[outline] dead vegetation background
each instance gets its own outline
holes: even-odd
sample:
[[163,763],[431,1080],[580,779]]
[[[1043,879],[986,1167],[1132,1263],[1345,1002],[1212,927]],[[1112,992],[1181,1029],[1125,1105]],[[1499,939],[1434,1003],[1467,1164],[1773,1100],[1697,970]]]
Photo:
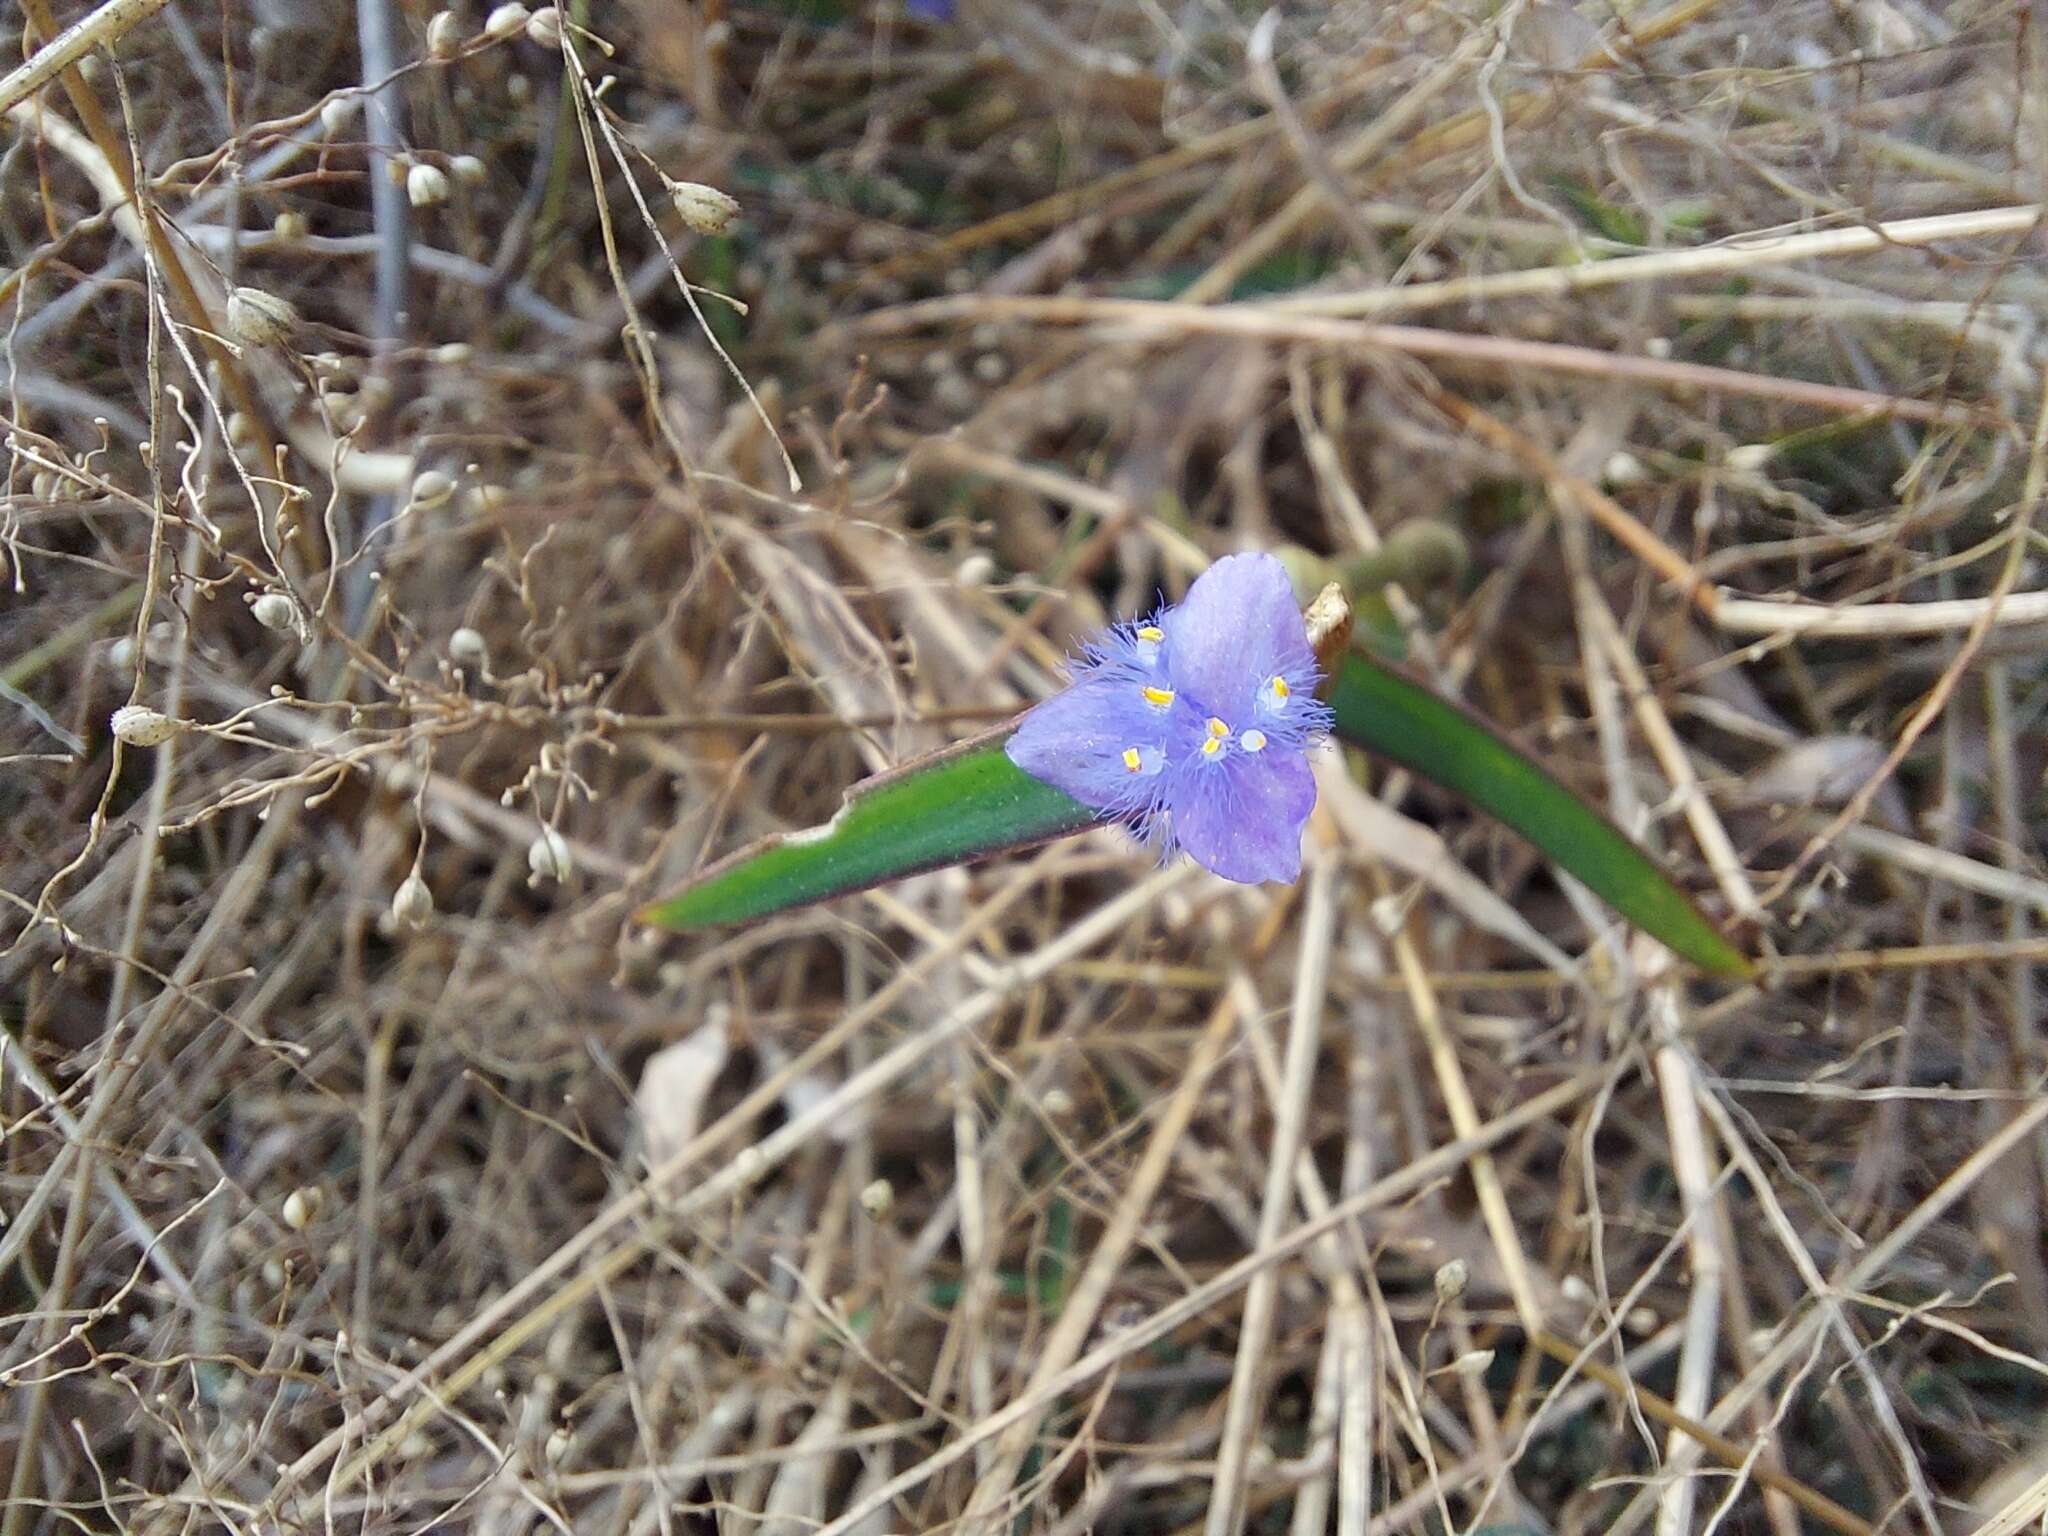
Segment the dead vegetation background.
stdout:
[[[379,0],[116,0],[74,70],[9,76],[0,157],[7,477],[0,509],[0,1117],[0,1526],[22,1531],[1279,1531],[2020,1530],[2048,1509],[2042,1126],[2039,507],[2043,489],[2043,12],[2008,0],[1528,0],[1289,7],[1273,24],[1223,1],[886,6],[642,0],[537,17]],[[1041,696],[1074,638],[1246,544],[1347,576],[1367,621],[1621,820],[1768,959],[1754,987],[1688,981],[1505,834],[1424,786],[1332,753],[1301,887],[1236,889],[1097,835],[703,940],[636,932],[634,905],[749,837],[826,818],[847,783]],[[720,234],[683,227],[663,178],[724,189],[744,211]],[[29,0],[5,14],[25,60],[86,9]]]

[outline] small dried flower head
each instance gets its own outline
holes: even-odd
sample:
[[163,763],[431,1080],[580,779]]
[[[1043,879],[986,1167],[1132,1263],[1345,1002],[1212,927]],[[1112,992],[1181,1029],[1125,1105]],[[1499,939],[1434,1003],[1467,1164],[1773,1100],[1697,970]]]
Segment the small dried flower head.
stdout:
[[413,164],[406,173],[405,182],[408,199],[415,208],[425,208],[444,202],[450,194],[449,177],[438,167],[423,162]]
[[450,659],[459,665],[481,669],[487,665],[488,659],[487,643],[481,633],[474,628],[463,626],[452,632],[448,641],[448,652]]
[[686,227],[698,233],[715,234],[727,228],[740,211],[740,204],[726,193],[710,186],[693,182],[671,182],[668,188],[672,202]]
[[1328,731],[1331,712],[1313,696],[1321,674],[1285,566],[1271,554],[1241,554],[1219,561],[1194,582],[1183,603],[1165,609],[1143,624],[1117,626],[1087,646],[1068,688],[1027,712],[1005,749],[1016,765],[1111,820],[1122,822],[1171,852],[1176,847],[1225,880],[1293,882],[1300,873],[1301,835],[1317,793],[1307,754]]
[[144,705],[123,705],[112,713],[110,725],[117,738],[127,745],[143,748],[159,745],[177,735],[186,727],[182,723]]
[[893,1207],[894,1191],[890,1180],[879,1178],[866,1185],[860,1192],[859,1199],[862,1209],[870,1218],[878,1221],[884,1218]]
[[270,591],[257,596],[250,606],[252,615],[261,626],[271,631],[286,631],[294,628],[296,623],[296,608],[289,596],[282,592]]
[[426,50],[429,57],[439,60],[450,59],[459,51],[462,39],[459,20],[452,11],[442,10],[432,17],[426,30]]
[[396,889],[391,904],[391,912],[394,920],[401,928],[416,929],[424,927],[431,917],[434,909],[432,893],[416,869],[409,873]]
[[1439,1303],[1447,1305],[1463,1297],[1469,1282],[1469,1265],[1462,1259],[1453,1259],[1438,1268],[1434,1277],[1434,1288]]
[[524,31],[531,17],[528,7],[515,0],[510,0],[490,12],[485,21],[483,30],[486,37],[496,41],[509,40]]
[[567,879],[573,867],[569,848],[565,839],[553,827],[545,827],[528,848],[528,865],[534,881],[552,880],[559,881]]
[[465,185],[478,185],[486,178],[487,170],[484,161],[471,153],[451,156],[448,169],[455,179]]
[[237,286],[229,294],[226,306],[226,319],[228,332],[236,341],[255,347],[267,347],[282,344],[290,339],[299,324],[298,312],[288,301],[254,287]]
[[316,1219],[324,1204],[324,1192],[317,1186],[302,1186],[292,1190],[283,1203],[281,1214],[284,1226],[293,1231],[302,1231]]
[[555,51],[560,49],[562,34],[562,20],[558,7],[551,5],[536,9],[527,20],[525,30],[529,41],[544,49]]
[[455,487],[454,479],[444,471],[429,469],[416,476],[411,487],[408,506],[410,510],[430,510],[444,504],[452,497]]

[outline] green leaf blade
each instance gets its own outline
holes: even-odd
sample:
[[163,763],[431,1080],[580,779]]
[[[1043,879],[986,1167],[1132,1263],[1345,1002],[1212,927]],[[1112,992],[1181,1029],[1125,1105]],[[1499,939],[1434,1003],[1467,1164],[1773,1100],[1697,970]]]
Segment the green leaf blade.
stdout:
[[1353,649],[1338,663],[1324,696],[1334,711],[1336,735],[1463,797],[1520,834],[1632,922],[1705,971],[1724,976],[1748,975],[1751,965],[1649,857],[1607,819],[1478,720],[1429,689]]
[[745,922],[916,874],[1077,833],[1096,823],[1096,814],[1062,792],[1028,775],[1006,756],[1007,728],[897,768],[855,787],[832,822],[808,831],[773,836],[712,865],[675,893],[641,911],[640,920],[679,932]]

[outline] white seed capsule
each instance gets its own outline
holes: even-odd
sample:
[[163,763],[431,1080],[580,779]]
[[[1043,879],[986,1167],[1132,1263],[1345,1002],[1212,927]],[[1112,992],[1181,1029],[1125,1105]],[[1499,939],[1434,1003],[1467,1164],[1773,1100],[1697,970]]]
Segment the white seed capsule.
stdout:
[[294,628],[296,623],[296,609],[290,597],[281,592],[272,591],[261,594],[251,605],[251,613],[259,624],[272,631],[286,631]]
[[434,909],[432,894],[426,883],[415,869],[397,887],[391,902],[392,917],[402,928],[417,929],[424,927],[431,917]]
[[186,729],[184,724],[148,707],[139,705],[125,705],[115,710],[110,720],[111,728],[118,739],[131,746],[146,748],[162,744]]
[[430,510],[446,503],[453,495],[455,483],[452,477],[443,471],[430,469],[419,473],[412,484],[409,500],[409,510]]
[[527,21],[525,29],[529,41],[545,49],[559,51],[562,35],[562,23],[559,8],[551,5],[535,10]]
[[452,58],[459,50],[462,41],[459,21],[452,11],[442,10],[432,17],[426,30],[426,51],[430,58],[441,60]]
[[226,321],[229,334],[238,342],[257,347],[280,345],[289,340],[299,324],[298,312],[288,301],[253,287],[239,286],[230,291],[226,306]]
[[546,827],[533,841],[528,850],[529,869],[535,881],[548,880],[562,881],[567,879],[573,867],[569,848],[564,838],[553,827]]
[[871,1219],[880,1220],[893,1208],[894,1193],[892,1184],[886,1178],[878,1178],[860,1190],[859,1201],[862,1209]]
[[327,138],[336,138],[349,127],[359,109],[359,98],[352,93],[330,97],[322,103],[319,114],[322,130]]
[[485,164],[480,158],[472,154],[459,154],[450,159],[449,170],[456,180],[466,185],[480,184],[485,178],[487,173]]
[[446,201],[450,191],[449,178],[440,168],[427,163],[415,163],[406,173],[405,184],[409,201],[415,208],[426,208]]
[[689,182],[671,182],[668,188],[672,202],[685,225],[696,233],[715,234],[727,228],[740,211],[740,203],[725,192],[701,183]]
[[483,30],[486,37],[496,41],[508,40],[524,31],[531,17],[531,11],[517,0],[509,0],[490,12],[485,21]]
[[1495,1351],[1490,1349],[1476,1349],[1462,1354],[1452,1362],[1453,1370],[1460,1376],[1469,1380],[1483,1377],[1491,1367],[1496,1357]]
[[485,639],[477,629],[465,626],[454,630],[448,639],[448,653],[451,659],[459,665],[481,669],[488,664],[488,651]]
[[284,1201],[281,1214],[284,1225],[291,1231],[303,1231],[318,1215],[324,1204],[324,1193],[318,1186],[301,1186],[291,1191]]

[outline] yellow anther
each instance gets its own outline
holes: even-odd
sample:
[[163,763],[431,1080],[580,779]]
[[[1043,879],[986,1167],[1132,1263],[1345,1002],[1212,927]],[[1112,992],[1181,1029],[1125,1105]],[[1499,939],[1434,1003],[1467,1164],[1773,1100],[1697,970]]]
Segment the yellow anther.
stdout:
[[1146,686],[1141,691],[1146,702],[1159,709],[1165,709],[1174,702],[1176,695],[1172,689],[1153,686]]
[[1207,727],[1211,737],[1219,739],[1228,738],[1231,733],[1231,728],[1224,720],[1212,717],[1207,721]]
[[1204,741],[1201,748],[1203,755],[1207,757],[1213,757],[1219,753],[1223,744],[1220,738],[1212,736]]
[[1141,770],[1142,758],[1139,747],[1133,746],[1125,749],[1122,754],[1122,760],[1124,765],[1129,772],[1135,773]]
[[1267,738],[1262,731],[1252,728],[1242,733],[1239,739],[1240,745],[1245,751],[1255,753],[1260,751],[1267,745]]
[[1138,628],[1135,633],[1139,640],[1156,644],[1162,642],[1165,637],[1163,629],[1149,625]]
[[1270,687],[1276,701],[1285,702],[1290,696],[1292,690],[1283,678],[1276,675],[1271,680]]

